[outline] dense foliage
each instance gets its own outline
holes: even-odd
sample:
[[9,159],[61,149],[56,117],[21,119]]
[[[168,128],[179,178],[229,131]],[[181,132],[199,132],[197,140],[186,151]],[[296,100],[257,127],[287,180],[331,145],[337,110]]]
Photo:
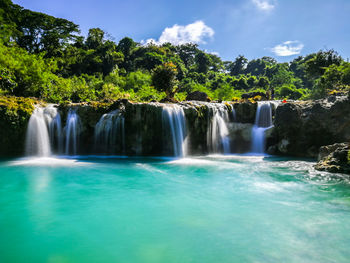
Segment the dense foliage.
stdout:
[[11,96],[7,97],[3,96],[0,96],[0,127],[2,127],[0,130],[0,143],[3,147],[0,147],[0,156],[18,155],[22,154],[23,146],[25,139],[25,132],[27,127],[28,121],[34,109],[34,104],[41,102],[30,98],[15,97]]
[[289,63],[279,63],[271,57],[264,57],[250,61],[240,54],[234,61],[222,61],[218,56],[200,50],[196,44],[186,44],[175,46],[169,43],[158,46],[154,44],[142,45],[127,37],[116,43],[100,28],[91,28],[86,38],[79,35],[79,27],[71,21],[24,9],[8,0],[1,0],[0,5],[0,94],[41,98],[50,102],[73,101],[112,100],[123,98],[139,101],[161,100],[166,97],[181,100],[189,93],[195,91],[205,92],[213,99],[227,100],[238,99],[245,93],[262,92],[275,99],[292,99],[321,98],[331,92],[339,92],[350,89],[350,63],[346,62],[333,50],[322,50],[304,57],[300,56]]

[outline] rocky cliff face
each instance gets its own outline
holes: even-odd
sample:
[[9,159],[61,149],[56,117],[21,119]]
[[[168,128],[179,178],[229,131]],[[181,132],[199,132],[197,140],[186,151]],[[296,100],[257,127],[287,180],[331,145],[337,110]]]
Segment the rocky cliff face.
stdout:
[[[173,107],[175,104],[157,103],[132,103],[126,100],[121,100],[114,103],[92,103],[66,104],[56,105],[61,116],[63,133],[65,133],[65,125],[69,111],[74,110],[80,118],[80,126],[78,131],[78,137],[77,154],[96,154],[96,143],[94,139],[95,127],[102,115],[112,111],[119,110],[123,117],[125,134],[124,143],[126,147],[119,147],[111,152],[118,154],[132,155],[172,155],[173,151],[172,139],[163,123],[162,117],[163,107]],[[246,152],[250,150],[251,130],[254,121],[256,108],[256,104],[248,102],[244,103],[213,103],[194,101],[176,103],[175,107],[181,107],[185,115],[186,123],[186,142],[188,151],[187,153],[191,155],[201,155],[210,153],[209,144],[208,131],[215,114],[220,110],[225,112],[227,118],[226,122],[231,143],[230,148],[235,152]],[[22,132],[20,145],[21,153],[24,146],[24,139],[25,133]],[[12,123],[8,123],[5,127],[10,127]]]
[[4,97],[0,97],[0,156],[15,156],[22,155],[24,151],[24,144],[27,124],[32,113],[34,109],[34,104],[39,102],[35,100],[28,98]]
[[350,141],[350,101],[348,96],[335,97],[333,96],[323,100],[295,102],[287,103],[281,105],[277,108],[274,122],[275,128],[273,136],[277,142],[273,147],[276,153],[295,156],[312,157],[317,157],[320,146],[328,145],[339,142],[346,142]]
[[[293,156],[316,157],[321,146],[327,145],[339,142],[350,142],[350,101],[348,96],[342,97],[331,97],[324,100],[283,103],[273,111],[274,119],[274,128],[266,130],[266,147],[269,153]],[[134,155],[171,155],[172,151],[171,138],[164,131],[162,120],[163,107],[172,104],[152,103],[132,103],[126,100],[122,100],[112,103],[95,103],[63,104],[57,106],[61,115],[63,128],[70,109],[75,109],[81,120],[81,128],[79,132],[78,154],[93,154],[96,147],[94,139],[95,126],[103,114],[117,110],[123,115],[125,132],[125,150],[118,149],[117,154]],[[176,104],[183,109],[186,119],[188,153],[192,155],[210,154],[208,135],[208,130],[215,114],[218,110],[225,111],[226,124],[230,141],[230,148],[233,153],[240,153],[249,152],[251,148],[252,131],[258,104],[249,102],[233,103],[215,103],[191,101]],[[34,108],[35,101],[17,98],[18,102],[0,103],[1,147],[0,155],[23,155],[25,133],[29,117]]]

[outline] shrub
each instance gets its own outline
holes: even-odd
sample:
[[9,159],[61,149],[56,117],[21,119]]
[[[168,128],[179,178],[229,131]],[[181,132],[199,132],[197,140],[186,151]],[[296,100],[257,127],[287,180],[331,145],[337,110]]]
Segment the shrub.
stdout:
[[177,83],[177,78],[176,80],[177,73],[177,69],[175,65],[171,62],[161,65],[157,66],[154,70],[152,76],[152,84],[154,85],[155,89],[161,92],[165,92],[168,99],[169,98],[173,98],[176,92],[175,87]]

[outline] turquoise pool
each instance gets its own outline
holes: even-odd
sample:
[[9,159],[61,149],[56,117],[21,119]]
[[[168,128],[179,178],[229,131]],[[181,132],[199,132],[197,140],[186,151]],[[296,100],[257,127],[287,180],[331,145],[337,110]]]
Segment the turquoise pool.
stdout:
[[0,262],[167,262],[221,262],[350,262],[350,182],[342,177],[314,171],[311,162],[270,157],[236,156],[208,156],[188,159],[146,158],[105,158],[89,157],[71,158],[21,159],[0,161]]

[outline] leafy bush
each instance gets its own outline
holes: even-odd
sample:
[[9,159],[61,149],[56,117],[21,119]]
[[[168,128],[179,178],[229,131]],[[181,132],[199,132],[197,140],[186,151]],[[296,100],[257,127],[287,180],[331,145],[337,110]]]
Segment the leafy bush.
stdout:
[[297,89],[293,84],[289,85],[284,84],[286,85],[276,88],[275,93],[275,97],[278,99],[291,99],[295,100],[299,99],[305,95],[306,94],[305,90],[301,89]]
[[168,99],[169,98],[173,98],[175,94],[176,90],[175,89],[175,85],[177,84],[177,80],[176,78],[177,74],[177,70],[175,65],[174,64],[170,62],[171,63],[166,63],[162,65],[157,66],[154,70],[152,76],[152,84],[154,85],[155,89],[161,92],[165,92]]

